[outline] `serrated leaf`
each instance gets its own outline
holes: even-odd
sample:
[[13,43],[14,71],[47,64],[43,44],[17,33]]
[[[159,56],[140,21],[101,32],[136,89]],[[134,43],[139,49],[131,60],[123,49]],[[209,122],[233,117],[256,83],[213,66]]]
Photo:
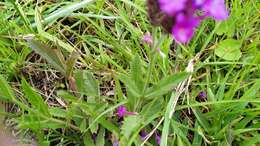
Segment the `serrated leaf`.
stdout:
[[155,85],[154,86],[149,88],[145,95],[146,98],[152,98],[158,96],[164,95],[165,94],[171,90],[179,83],[188,77],[190,74],[183,72],[181,73],[177,73],[173,75],[166,77],[161,80]]
[[150,122],[159,116],[162,111],[163,106],[162,101],[163,100],[157,99],[153,101],[149,103],[148,103],[142,107],[142,110],[140,114],[141,114],[144,121],[144,123]]
[[0,77],[0,99],[12,101],[14,98],[15,100],[15,95],[12,89],[5,79],[1,74]]
[[87,126],[87,122],[86,119],[83,119],[81,122],[79,128],[80,126],[80,131],[83,132],[85,131]]
[[[91,125],[93,126],[90,126],[90,129],[91,133],[97,133],[98,129],[98,127],[99,127],[97,122]],[[95,119],[90,117],[88,120],[89,125],[94,121],[94,120]]]
[[51,115],[51,116],[56,117],[62,118],[66,118],[67,111],[58,107],[51,107],[49,110],[49,111]]
[[117,127],[114,123],[113,123],[110,121],[106,119],[104,118],[106,117],[102,117],[98,119],[97,122],[105,128],[111,132],[115,132],[118,133],[119,131],[118,125]]
[[76,62],[80,55],[75,51],[73,52],[72,52],[66,63],[66,77],[68,77],[72,76],[73,70],[73,68]]
[[95,146],[95,145],[92,138],[91,137],[90,133],[88,132],[86,132],[83,136],[83,138],[84,146]]
[[41,114],[46,116],[50,116],[50,115],[47,104],[45,104],[44,100],[42,98],[28,83],[23,79],[22,82],[22,88],[24,92],[26,99],[28,99],[28,100],[31,104],[34,109],[37,109],[40,113]]
[[124,83],[127,88],[131,93],[134,97],[138,97],[141,96],[141,92],[140,92],[135,84],[135,82],[130,78],[128,76],[124,74],[119,74],[118,78]]
[[67,126],[62,123],[60,123],[54,122],[50,120],[46,120],[41,118],[37,116],[31,115],[23,115],[22,117],[18,118],[18,127],[21,128],[28,128],[34,130],[40,129],[47,128],[53,129],[64,128],[65,126]]
[[84,71],[78,71],[75,73],[75,77],[78,91],[83,94],[89,96],[96,97],[100,96],[100,94],[99,85],[97,81],[94,77],[92,73],[82,70]]
[[57,91],[57,96],[60,97],[61,97],[65,100],[69,102],[74,102],[78,101],[78,98],[77,98],[66,91],[60,90],[61,91]]
[[105,144],[105,129],[101,127],[97,136],[96,142],[96,146],[104,146]]
[[41,21],[42,23],[41,15],[40,14],[38,5],[36,5],[35,10],[35,19],[34,17],[36,25],[38,33],[44,32],[43,31],[43,27]]
[[242,42],[239,40],[230,39],[226,39],[226,40],[221,41],[217,46],[215,50],[215,52],[217,56],[226,60],[232,61],[235,60],[239,60],[242,54],[240,50]]
[[131,63],[131,68],[130,66],[131,72],[131,77],[137,87],[138,92],[141,93],[143,91],[144,85],[142,69],[141,61],[139,56],[137,55],[139,54],[136,54],[132,62]]
[[66,74],[66,65],[65,60],[60,50],[58,49],[53,49],[48,46],[37,40],[31,39],[27,39],[27,41],[31,49],[33,49],[36,53],[40,55],[45,59],[46,59],[48,63],[50,63],[53,67],[59,71],[65,76]]
[[122,132],[125,137],[125,138],[129,138],[134,131],[138,129],[137,128],[140,126],[141,122],[141,119],[139,115],[135,115],[131,116],[125,117],[124,122],[122,128]]

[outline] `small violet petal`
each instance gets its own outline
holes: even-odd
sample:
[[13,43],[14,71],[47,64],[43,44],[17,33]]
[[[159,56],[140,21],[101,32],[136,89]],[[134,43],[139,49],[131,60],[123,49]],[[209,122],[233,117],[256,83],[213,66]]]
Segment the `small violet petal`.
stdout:
[[185,43],[191,40],[192,36],[193,36],[195,27],[197,27],[199,24],[200,20],[197,18],[193,16],[186,16],[183,14],[179,14],[177,17],[177,21],[172,30],[172,34],[176,40],[180,42],[181,43]]
[[116,139],[113,144],[113,146],[119,146],[119,141]]
[[150,33],[146,33],[143,37],[143,42],[148,43],[146,44],[152,45],[153,41],[152,36],[151,37]]
[[126,107],[124,106],[120,106],[117,111],[118,115],[120,118],[124,117],[127,112]]
[[206,1],[202,7],[202,10],[205,11],[206,15],[209,16],[210,16],[216,19],[217,20],[224,20],[228,18],[229,14],[229,13],[226,8],[225,3],[225,1],[223,0],[206,0]]
[[156,131],[155,134],[155,138],[158,145],[160,145],[161,141],[161,138],[160,133],[159,135]]
[[147,136],[147,134],[145,130],[141,130],[141,139],[144,140],[145,140],[145,139]]
[[162,11],[169,15],[175,15],[175,13],[184,9],[185,7],[185,5],[187,0],[159,0],[160,7]]
[[207,94],[206,96],[206,92],[202,91],[199,93],[199,97],[202,98],[206,98]]

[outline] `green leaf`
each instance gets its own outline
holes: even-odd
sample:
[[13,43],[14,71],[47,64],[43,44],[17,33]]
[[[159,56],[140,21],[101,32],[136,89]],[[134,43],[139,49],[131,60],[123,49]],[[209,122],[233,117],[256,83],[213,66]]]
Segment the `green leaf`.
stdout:
[[156,118],[160,116],[162,112],[163,106],[163,100],[161,98],[157,98],[156,100],[156,97],[153,101],[148,103],[142,107],[142,112],[141,110],[140,116],[141,114],[144,121],[144,123],[148,123],[152,121]]
[[14,98],[15,100],[15,95],[12,89],[9,85],[5,79],[1,74],[0,76],[0,99],[12,101]]
[[95,146],[95,145],[92,138],[91,137],[90,133],[88,132],[86,132],[83,136],[83,138],[84,146]]
[[[90,126],[90,129],[91,133],[97,133],[99,126],[97,122],[91,125],[93,126]],[[88,119],[88,123],[91,124],[94,120],[95,119],[91,117]]]
[[105,129],[101,127],[97,136],[96,142],[96,146],[104,146],[105,144]]
[[139,115],[131,115],[133,116],[129,116],[124,119],[124,122],[122,128],[122,132],[125,137],[125,138],[129,138],[133,132],[135,132],[140,125],[141,123],[141,119]]
[[[72,13],[72,12],[85,7],[91,2],[95,0],[84,0],[80,2],[76,2],[70,3],[70,4],[63,7],[55,11],[45,18],[44,19],[43,23],[45,24],[48,23],[52,22],[60,18],[63,18],[67,16]],[[33,25],[32,23],[32,27],[35,27],[36,26],[35,22]]]
[[186,146],[187,145],[190,146],[191,145],[188,138],[187,137],[183,130],[176,124],[177,122],[178,121],[171,120],[171,126],[175,134],[178,135],[178,139],[184,142]]
[[18,127],[21,128],[26,128],[24,129],[28,128],[34,130],[36,130],[46,128],[54,129],[63,128],[66,126],[65,124],[51,121],[52,120],[43,119],[39,117],[36,115],[23,115],[22,117],[18,118]]
[[34,17],[36,25],[38,33],[44,32],[43,31],[43,27],[41,21],[42,23],[41,15],[40,14],[38,5],[36,5],[35,10],[35,19]]
[[148,98],[152,98],[158,96],[164,95],[165,94],[171,90],[179,83],[189,76],[190,74],[183,72],[181,73],[177,73],[173,75],[166,77],[159,81],[157,84],[150,88],[148,90],[146,93],[145,97]]
[[131,78],[124,74],[119,74],[118,78],[123,82],[131,94],[135,97],[137,97],[141,96],[141,93],[137,87],[135,83]]
[[132,62],[131,63],[131,77],[137,87],[138,92],[141,93],[143,91],[144,85],[144,79],[142,69],[141,61],[139,56],[137,55],[139,54],[136,54]]
[[216,50],[215,48],[215,52],[217,56],[226,60],[232,61],[237,60],[239,60],[242,54],[240,50],[242,43],[241,41],[232,39],[227,39],[222,41],[218,44]]
[[81,71],[77,71],[75,74],[75,77],[78,91],[83,94],[89,96],[95,97],[99,97],[100,95],[99,85],[97,81],[94,77],[93,74],[85,70]]
[[260,134],[257,134],[256,136],[249,138],[243,141],[240,145],[241,146],[252,146],[257,145],[257,142],[259,145],[260,139]]
[[27,41],[30,47],[31,48],[37,53],[40,55],[50,63],[53,67],[59,71],[65,76],[66,74],[66,65],[64,57],[59,49],[53,48],[48,47],[50,46],[44,45],[44,44],[37,40],[31,39],[27,39]]
[[71,77],[73,73],[73,68],[76,62],[80,55],[79,56],[78,52],[74,51],[75,52],[72,52],[66,63],[66,77]]
[[49,110],[50,113],[53,117],[66,118],[67,112],[67,111],[58,107],[51,107]]
[[216,34],[221,35],[225,34],[230,37],[232,37],[234,34],[236,29],[234,28],[236,27],[233,19],[231,22],[229,18],[228,20],[221,22],[219,26],[216,31]]
[[31,104],[33,108],[37,109],[40,113],[41,114],[46,116],[50,116],[50,112],[49,112],[47,104],[45,104],[44,100],[42,98],[28,83],[23,79],[22,82],[22,88],[24,92],[25,96]]
[[76,102],[80,99],[72,95],[66,91],[62,90],[59,91],[57,91],[57,96],[60,97],[61,97],[68,102]]
[[210,124],[209,124],[207,119],[199,109],[200,108],[193,108],[192,110],[197,119],[199,123],[204,129],[206,132],[209,132],[210,128]]
[[98,119],[97,122],[105,128],[111,132],[115,132],[118,133],[119,131],[119,130],[118,126],[113,123],[105,118],[106,117],[102,117]]
[[252,99],[256,98],[258,94],[256,93],[259,93],[260,87],[260,79],[259,79],[257,80],[256,80],[255,84],[249,89],[248,89],[240,99]]
[[167,145],[168,141],[168,137],[169,133],[170,125],[171,120],[169,116],[174,107],[174,104],[172,104],[174,101],[176,94],[175,90],[174,92],[172,92],[170,99],[167,105],[166,112],[164,114],[164,120],[162,132],[161,141],[160,145],[163,146],[167,146],[168,144]]
[[[240,99],[245,100],[253,99],[257,98],[258,93],[259,95],[260,87],[260,79],[258,79],[252,87],[248,89]],[[245,108],[245,106],[249,103],[239,103],[237,109],[241,109]]]
[[83,132],[85,131],[87,126],[87,122],[86,119],[83,119],[80,124],[80,131]]

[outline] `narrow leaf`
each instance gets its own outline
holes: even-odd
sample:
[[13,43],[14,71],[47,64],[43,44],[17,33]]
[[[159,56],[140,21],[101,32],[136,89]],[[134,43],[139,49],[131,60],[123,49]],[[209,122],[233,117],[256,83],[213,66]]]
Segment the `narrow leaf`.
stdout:
[[142,80],[144,80],[142,71],[142,67],[140,57],[139,58],[138,54],[136,54],[132,62],[131,63],[131,77],[137,87],[137,89],[139,92],[140,94],[143,90],[144,86],[144,81]]
[[40,114],[47,116],[51,116],[50,115],[47,104],[45,104],[44,100],[42,98],[28,83],[23,79],[22,82],[22,88],[24,92],[25,96],[31,104],[33,108],[37,109],[38,110]]
[[83,71],[78,71],[75,73],[75,77],[78,91],[83,94],[89,96],[96,97],[100,96],[100,94],[99,85],[97,81],[94,77],[93,74],[85,70]]
[[73,68],[79,56],[79,54],[78,53],[74,51],[75,52],[72,52],[66,63],[66,77],[68,77],[72,76],[73,70]]
[[11,100],[15,99],[15,95],[13,91],[7,82],[1,74],[0,76],[0,99],[7,100],[11,101]]
[[152,98],[158,96],[164,95],[165,94],[171,90],[179,83],[189,76],[189,74],[184,72],[180,73],[177,73],[175,74],[164,78],[155,85],[153,87],[149,88],[147,92],[146,93],[145,97],[148,98]]
[[37,40],[31,39],[27,39],[27,41],[30,47],[31,48],[37,53],[40,55],[50,63],[53,67],[59,71],[64,75],[66,75],[65,66],[65,60],[60,50],[56,49],[53,49]]
[[123,135],[127,138],[129,138],[133,132],[135,132],[140,125],[141,124],[141,120],[140,116],[136,115],[132,116],[129,116],[124,119],[124,122],[122,127],[122,131]]

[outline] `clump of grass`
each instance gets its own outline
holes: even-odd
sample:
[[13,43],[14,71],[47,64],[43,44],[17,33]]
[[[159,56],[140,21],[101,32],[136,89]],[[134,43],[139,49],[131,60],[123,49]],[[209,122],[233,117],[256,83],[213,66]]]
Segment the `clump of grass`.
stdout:
[[[114,144],[118,142],[120,146],[141,145],[157,145],[160,136],[162,136],[161,145],[205,145],[259,145],[259,109],[260,85],[259,74],[260,70],[258,30],[259,26],[258,12],[259,4],[254,1],[242,2],[238,0],[233,0],[230,4],[231,11],[230,18],[223,22],[215,22],[209,19],[203,22],[197,30],[196,35],[188,45],[176,45],[170,36],[165,35],[160,29],[152,26],[147,19],[146,8],[144,1],[117,0],[113,1],[98,0],[100,1],[84,1],[80,3],[67,1],[56,3],[52,1],[37,2],[0,2],[0,74],[0,100],[13,106],[15,110],[8,109],[9,113],[1,112],[7,121],[14,123],[12,129],[19,130],[20,136],[28,137],[30,141],[37,141],[38,145],[95,145],[100,146]],[[153,38],[153,45],[142,42],[142,36],[149,32]],[[119,116],[117,111],[119,107],[126,109],[124,116]],[[193,73],[186,73],[187,70]]]

